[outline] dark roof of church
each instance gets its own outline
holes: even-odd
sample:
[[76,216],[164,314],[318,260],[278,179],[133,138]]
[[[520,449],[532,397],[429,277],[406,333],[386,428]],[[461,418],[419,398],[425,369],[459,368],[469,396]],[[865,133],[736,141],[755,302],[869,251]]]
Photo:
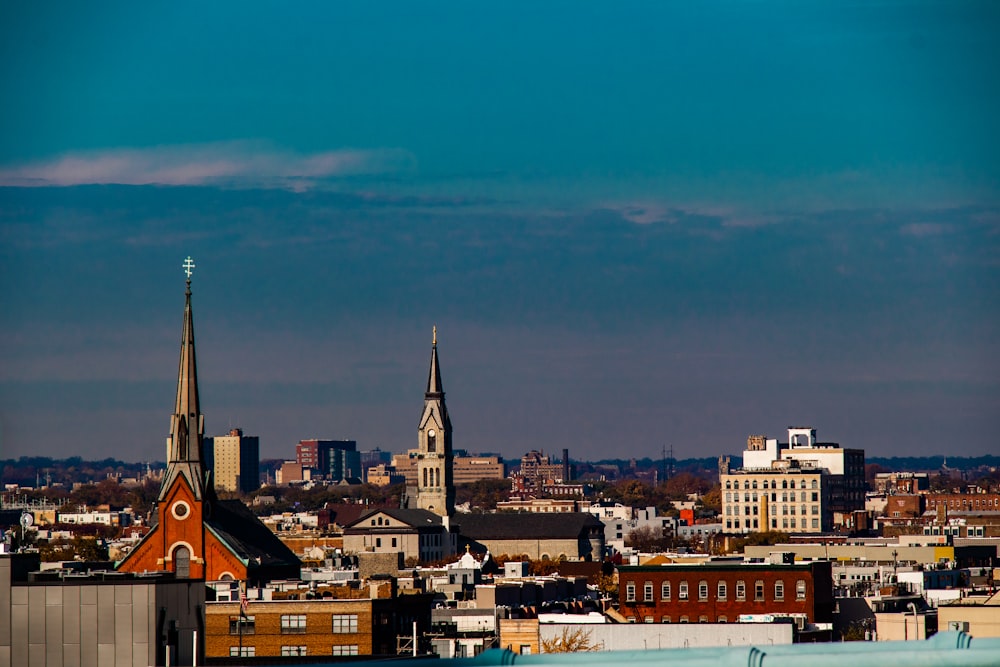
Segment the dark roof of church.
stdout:
[[392,517],[413,527],[418,528],[424,526],[442,526],[442,516],[428,510],[420,509],[404,509],[380,507],[363,514],[353,522],[348,525],[347,528],[362,527],[362,523],[372,516],[379,513],[383,513]]
[[290,549],[239,500],[217,500],[211,503],[211,511],[204,521],[240,558],[250,561],[250,569],[275,569],[294,568],[296,577],[301,566],[300,560]]
[[586,530],[603,526],[599,519],[588,513],[493,513],[489,514],[463,514],[460,519],[462,536],[473,539],[576,539]]

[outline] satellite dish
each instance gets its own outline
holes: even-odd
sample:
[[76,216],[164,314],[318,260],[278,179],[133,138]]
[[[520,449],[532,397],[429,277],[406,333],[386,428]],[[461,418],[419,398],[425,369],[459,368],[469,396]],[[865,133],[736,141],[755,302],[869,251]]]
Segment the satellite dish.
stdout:
[[24,513],[21,515],[20,522],[22,528],[26,529],[30,527],[33,523],[33,516],[29,513]]

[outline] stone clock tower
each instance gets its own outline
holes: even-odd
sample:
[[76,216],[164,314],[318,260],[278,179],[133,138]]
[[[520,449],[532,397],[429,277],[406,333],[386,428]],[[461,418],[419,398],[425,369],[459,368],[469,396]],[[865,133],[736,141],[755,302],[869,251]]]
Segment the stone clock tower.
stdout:
[[453,477],[452,428],[446,405],[438,360],[436,326],[433,333],[432,353],[423,411],[418,424],[417,508],[431,511],[442,516],[450,516],[454,513],[455,493]]

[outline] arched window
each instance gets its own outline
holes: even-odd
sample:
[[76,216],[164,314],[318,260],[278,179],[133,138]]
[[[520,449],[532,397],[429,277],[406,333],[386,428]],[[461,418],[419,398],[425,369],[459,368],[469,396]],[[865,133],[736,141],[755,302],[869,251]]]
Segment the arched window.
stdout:
[[423,483],[424,487],[429,486],[428,479],[428,469],[425,468],[423,471]]
[[428,452],[434,453],[436,450],[436,435],[432,430],[427,437],[427,448]]
[[174,571],[177,578],[190,578],[190,551],[187,547],[182,545],[177,547],[174,551],[173,557],[174,565]]

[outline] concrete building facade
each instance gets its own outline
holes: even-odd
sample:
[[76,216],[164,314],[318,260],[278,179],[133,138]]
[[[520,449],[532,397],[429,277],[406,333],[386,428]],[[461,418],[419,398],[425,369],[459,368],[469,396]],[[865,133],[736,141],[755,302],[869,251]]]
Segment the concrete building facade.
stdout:
[[229,431],[228,435],[205,438],[206,467],[212,472],[216,489],[234,492],[249,493],[260,487],[259,454],[259,436],[244,436],[242,429],[234,428]]
[[820,533],[833,529],[835,514],[864,510],[865,504],[864,450],[843,448],[834,443],[817,443],[816,429],[809,427],[788,427],[788,442],[782,443],[760,434],[748,437],[742,468],[731,470],[728,457],[721,457],[719,467],[722,490],[722,521],[726,532],[740,534],[772,530],[801,533]]

